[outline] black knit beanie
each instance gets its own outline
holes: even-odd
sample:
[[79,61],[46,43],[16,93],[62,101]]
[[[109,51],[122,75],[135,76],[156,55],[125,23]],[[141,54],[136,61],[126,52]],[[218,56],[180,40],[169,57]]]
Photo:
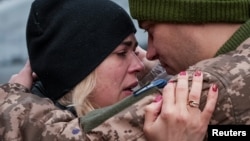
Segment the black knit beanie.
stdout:
[[74,87],[95,69],[127,36],[136,31],[131,19],[125,10],[115,3],[109,0],[35,0],[32,4],[28,20],[26,34],[27,40],[28,52],[32,69],[38,76],[47,91],[47,96],[53,100],[59,99]]
[[129,5],[131,16],[136,19],[140,21],[146,20],[159,22],[182,23],[205,23],[214,22],[221,23],[225,22],[226,23],[243,23],[250,18],[250,0],[129,0]]

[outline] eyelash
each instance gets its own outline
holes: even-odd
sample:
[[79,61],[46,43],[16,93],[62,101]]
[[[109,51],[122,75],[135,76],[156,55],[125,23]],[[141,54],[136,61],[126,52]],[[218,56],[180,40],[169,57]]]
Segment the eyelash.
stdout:
[[[123,51],[116,54],[119,56],[124,56],[122,57],[127,56],[125,55],[129,52],[127,51]],[[137,56],[139,56],[139,52],[137,51],[133,51],[133,53]]]
[[127,52],[128,51],[121,51],[123,52],[118,52],[117,55],[120,56],[126,56]]

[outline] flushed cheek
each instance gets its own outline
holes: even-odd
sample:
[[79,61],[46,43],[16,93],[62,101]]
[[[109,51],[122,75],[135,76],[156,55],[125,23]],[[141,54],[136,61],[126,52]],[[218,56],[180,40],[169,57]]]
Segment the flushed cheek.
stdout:
[[94,104],[92,105],[97,105],[97,107],[96,108],[108,106],[113,104],[117,102],[115,101],[118,101],[116,96],[109,90],[108,89],[110,88],[105,88],[107,89],[100,89],[93,94],[91,98],[90,96],[90,101]]

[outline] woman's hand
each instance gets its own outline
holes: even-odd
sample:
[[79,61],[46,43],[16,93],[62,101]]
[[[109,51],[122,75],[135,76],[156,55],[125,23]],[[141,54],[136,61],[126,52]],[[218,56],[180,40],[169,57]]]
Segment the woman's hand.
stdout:
[[217,85],[213,84],[210,88],[208,94],[207,101],[205,107],[202,112],[199,108],[199,105],[202,86],[203,75],[201,71],[196,71],[193,77],[192,85],[190,93],[188,87],[188,75],[185,71],[178,74],[178,82],[171,81],[164,87],[163,92],[162,98],[158,97],[157,96],[156,101],[146,107],[145,121],[144,128],[144,132],[148,140],[157,141],[202,141],[205,137],[209,122],[215,108],[216,103],[218,96],[218,90]]
[[24,66],[19,72],[18,74],[13,74],[10,79],[9,82],[10,83],[18,83],[24,86],[29,89],[31,89],[32,85],[34,79],[36,79],[36,76],[32,71],[29,60],[27,60],[26,64]]

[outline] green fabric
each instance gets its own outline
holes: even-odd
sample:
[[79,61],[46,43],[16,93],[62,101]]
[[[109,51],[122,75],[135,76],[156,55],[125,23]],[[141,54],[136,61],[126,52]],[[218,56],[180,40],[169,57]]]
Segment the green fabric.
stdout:
[[134,96],[132,95],[121,101],[111,106],[95,110],[89,113],[85,116],[80,118],[80,121],[84,131],[87,132],[91,131],[93,129],[98,126],[111,117],[112,117],[126,108],[135,103],[141,99],[146,96],[160,91],[156,88],[154,87],[137,96]]
[[216,56],[221,55],[219,54],[224,54],[230,51],[234,50],[244,41],[248,38],[250,37],[250,19],[240,27],[239,30],[237,30],[229,40],[220,48],[216,54]]
[[249,19],[250,15],[250,0],[129,0],[129,4],[131,16],[139,21],[144,20],[160,22],[186,23],[194,23],[223,22],[242,23]]

